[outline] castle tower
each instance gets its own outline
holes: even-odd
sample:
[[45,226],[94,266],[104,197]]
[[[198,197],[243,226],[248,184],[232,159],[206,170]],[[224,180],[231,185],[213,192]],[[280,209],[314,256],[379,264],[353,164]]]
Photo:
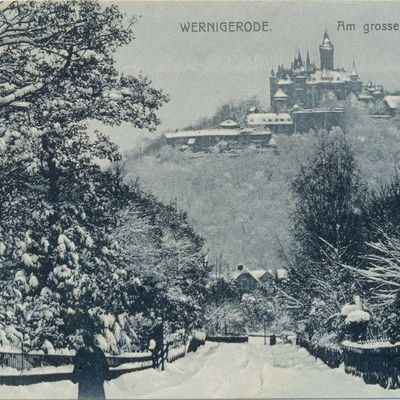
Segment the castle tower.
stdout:
[[306,62],[306,67],[309,68],[311,63],[310,64],[310,59],[309,52],[307,49]]
[[322,43],[319,47],[320,54],[321,70],[325,69],[328,70],[333,70],[334,60],[334,47],[329,37],[327,30],[325,30]]

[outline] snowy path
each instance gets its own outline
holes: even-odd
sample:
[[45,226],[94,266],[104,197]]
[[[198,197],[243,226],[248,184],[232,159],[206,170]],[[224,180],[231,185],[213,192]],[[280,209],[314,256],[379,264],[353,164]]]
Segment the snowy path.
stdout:
[[[389,391],[374,385],[366,385],[361,379],[345,374],[342,368],[332,370],[310,356],[303,350],[290,345],[279,345],[272,347],[255,344],[220,344],[208,343],[196,352],[168,366],[165,372],[156,371],[152,369],[124,375],[105,385],[107,398],[220,398],[282,397],[400,397],[400,391]],[[59,382],[34,385],[24,388],[13,388],[0,386],[0,398],[77,398],[77,386],[69,382]]]

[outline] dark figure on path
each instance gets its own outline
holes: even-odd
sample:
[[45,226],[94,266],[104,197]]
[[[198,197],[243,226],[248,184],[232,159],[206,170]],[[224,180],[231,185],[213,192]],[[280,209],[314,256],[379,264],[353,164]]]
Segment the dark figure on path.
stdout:
[[78,399],[90,399],[94,400],[101,399],[105,399],[104,382],[108,378],[109,372],[108,362],[102,350],[97,346],[96,346],[92,335],[87,333],[83,335],[84,347],[80,348],[75,357],[73,375],[73,382],[78,383]]
[[272,334],[270,337],[270,344],[271,346],[276,344],[276,338],[275,334]]

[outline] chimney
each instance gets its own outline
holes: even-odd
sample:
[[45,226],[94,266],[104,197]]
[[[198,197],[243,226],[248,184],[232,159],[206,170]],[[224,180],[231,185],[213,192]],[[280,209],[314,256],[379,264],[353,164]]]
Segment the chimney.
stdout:
[[243,264],[239,264],[237,267],[238,272],[239,271],[242,271],[243,269]]

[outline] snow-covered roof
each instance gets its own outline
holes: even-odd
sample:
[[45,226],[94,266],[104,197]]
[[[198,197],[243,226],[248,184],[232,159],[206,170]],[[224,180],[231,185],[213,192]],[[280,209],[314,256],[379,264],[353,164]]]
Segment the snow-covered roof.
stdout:
[[293,83],[293,82],[290,78],[288,79],[280,79],[277,81],[277,85],[288,85]]
[[224,128],[234,128],[239,127],[239,124],[236,122],[230,119],[224,121],[219,124],[219,127]]
[[361,93],[358,95],[358,99],[361,100],[373,100],[374,98],[373,96],[367,93]]
[[346,71],[342,70],[330,70],[322,69],[324,70],[317,69],[314,73],[310,74],[306,81],[306,84],[315,84],[329,81],[333,83],[343,83],[350,80],[350,76]]
[[273,98],[278,99],[284,99],[288,98],[288,95],[280,88],[279,88],[274,95]]
[[351,312],[346,316],[345,323],[360,322],[366,322],[370,320],[370,315],[368,312],[360,310],[356,310]]
[[388,95],[384,97],[384,100],[391,109],[395,109],[400,108],[400,96]]
[[236,270],[233,274],[233,279],[237,280],[236,279],[243,275],[249,275],[253,277],[256,281],[259,281],[262,276],[268,272],[264,269],[252,270],[249,270],[247,267],[243,266],[242,270]]
[[243,129],[239,129],[231,128],[233,129],[213,128],[215,129],[191,130],[173,132],[170,132],[165,135],[167,139],[182,138],[194,138],[212,136],[236,136],[245,135],[243,136],[252,135],[270,135],[271,131],[267,128],[259,129],[247,128]]
[[310,109],[301,109],[293,110],[293,114],[307,114],[314,113],[312,114],[324,113],[328,113],[326,112],[333,113],[342,113],[344,112],[344,108],[339,107],[335,108],[324,108],[320,107],[322,108]]
[[291,116],[287,113],[255,113],[253,114],[248,114],[246,120],[248,126],[271,125],[292,125],[293,123]]
[[283,280],[287,279],[288,275],[288,273],[286,269],[282,268],[276,270],[276,274],[277,280]]
[[263,269],[257,269],[259,270],[254,270],[250,271],[253,276],[257,279],[260,279],[267,271]]

